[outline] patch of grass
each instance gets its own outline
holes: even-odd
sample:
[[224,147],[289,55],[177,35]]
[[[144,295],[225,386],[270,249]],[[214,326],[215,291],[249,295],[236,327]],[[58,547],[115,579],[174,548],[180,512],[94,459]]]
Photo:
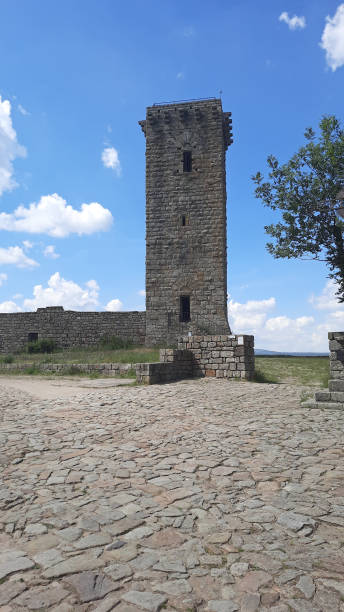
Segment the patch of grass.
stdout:
[[302,391],[301,394],[300,398],[300,402],[302,403],[308,400],[313,398],[314,394],[306,391]]
[[38,366],[36,365],[34,365],[24,370],[23,371],[24,374],[31,375],[37,375],[42,373]]
[[8,364],[12,364],[15,360],[14,356],[10,354],[6,355],[2,358],[0,360],[1,363]]
[[74,365],[72,365],[68,368],[64,369],[61,373],[63,375],[69,375],[73,376],[76,375],[80,376],[83,373],[81,369]]
[[256,368],[252,379],[254,381],[252,382],[263,383],[277,383],[279,382],[276,376],[274,376],[267,372],[265,372],[261,369],[260,368]]
[[[60,349],[52,354],[42,357],[42,354],[30,353],[30,361],[37,363],[58,363],[73,364],[78,363],[82,364],[123,363],[134,363],[155,362],[159,362],[159,348],[148,348],[141,346],[128,348],[114,349],[99,345],[99,346],[81,348],[67,349]],[[14,363],[22,363],[28,361],[28,355],[24,352],[14,355]]]
[[104,336],[100,342],[100,346],[108,350],[113,350],[128,349],[132,348],[132,342],[123,339],[119,337],[113,336]]
[[130,378],[136,378],[136,371],[132,368],[127,371],[119,374],[119,378],[125,378],[123,379]]
[[27,347],[27,351],[29,354],[36,353],[53,353],[56,349],[56,343],[54,340],[50,339],[40,339],[42,340],[32,341],[34,342],[29,342]]
[[256,366],[256,372],[262,379],[255,382],[272,382],[296,384],[308,386],[327,387],[329,376],[329,361],[328,357],[272,357],[256,356],[255,360]]

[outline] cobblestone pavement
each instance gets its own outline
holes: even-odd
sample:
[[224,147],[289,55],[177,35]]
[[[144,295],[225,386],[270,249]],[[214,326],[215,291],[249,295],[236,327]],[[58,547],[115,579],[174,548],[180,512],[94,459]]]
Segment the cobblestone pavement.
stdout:
[[41,400],[0,385],[0,612],[31,610],[122,612],[169,610],[223,612],[246,611],[344,612],[344,509],[343,412],[313,410],[300,406],[301,388],[284,385],[268,385],[205,379],[150,387],[131,386],[97,390],[68,398]]

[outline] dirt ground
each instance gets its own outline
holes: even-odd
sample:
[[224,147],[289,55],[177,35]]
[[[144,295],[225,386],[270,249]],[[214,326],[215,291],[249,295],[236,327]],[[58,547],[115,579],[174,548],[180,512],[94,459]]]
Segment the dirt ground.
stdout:
[[22,376],[0,376],[0,385],[10,389],[14,389],[25,392],[38,399],[53,399],[70,397],[77,394],[88,394],[91,390],[106,389],[123,385],[127,385],[133,380],[129,379],[112,378],[110,379],[92,379],[72,377],[56,377],[38,376],[30,377],[26,375]]

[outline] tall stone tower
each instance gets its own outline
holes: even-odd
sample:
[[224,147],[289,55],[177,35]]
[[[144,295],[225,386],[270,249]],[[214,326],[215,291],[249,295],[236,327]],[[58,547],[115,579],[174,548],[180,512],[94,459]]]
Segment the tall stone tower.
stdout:
[[146,344],[176,344],[177,338],[190,332],[194,335],[230,333],[227,317],[227,279],[226,226],[226,181],[225,160],[226,150],[232,142],[230,113],[223,113],[221,99],[209,99],[151,106],[147,108],[146,120],[139,122],[146,137]]

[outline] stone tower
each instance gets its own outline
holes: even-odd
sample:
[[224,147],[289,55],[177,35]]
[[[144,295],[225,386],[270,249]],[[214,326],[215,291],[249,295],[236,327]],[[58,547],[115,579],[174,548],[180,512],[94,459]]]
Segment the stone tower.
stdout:
[[181,335],[230,334],[227,315],[226,193],[225,157],[227,148],[232,142],[230,113],[223,113],[221,99],[211,99],[156,105],[147,108],[146,120],[139,122],[146,137],[146,345],[175,344]]

